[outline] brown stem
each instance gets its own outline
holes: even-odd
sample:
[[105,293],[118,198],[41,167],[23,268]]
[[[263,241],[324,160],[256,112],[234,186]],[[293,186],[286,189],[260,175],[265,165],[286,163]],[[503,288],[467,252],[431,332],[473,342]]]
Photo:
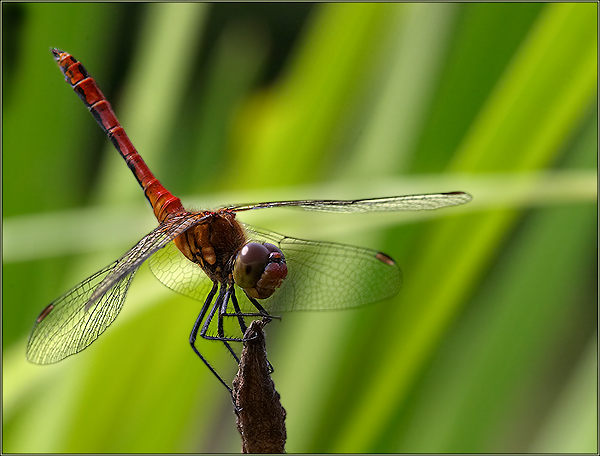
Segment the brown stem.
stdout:
[[233,382],[233,395],[237,418],[237,426],[242,438],[242,453],[285,453],[286,430],[285,425],[286,412],[280,402],[280,396],[275,389],[274,384],[270,377],[270,366],[267,360],[267,356],[263,328],[271,319],[254,320],[244,335],[243,349],[241,354],[238,372]]

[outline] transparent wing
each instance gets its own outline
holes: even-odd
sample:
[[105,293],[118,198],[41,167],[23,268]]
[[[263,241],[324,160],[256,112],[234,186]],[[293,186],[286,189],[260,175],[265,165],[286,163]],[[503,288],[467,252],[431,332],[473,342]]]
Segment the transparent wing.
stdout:
[[158,227],[143,238],[129,251],[125,255],[119,259],[111,272],[99,285],[92,295],[88,304],[90,305],[110,289],[114,283],[118,281],[132,270],[136,269],[155,252],[169,244],[173,239],[188,229],[205,220],[207,216],[205,212],[194,213],[196,214],[187,213],[170,217],[159,225]]
[[36,322],[28,343],[26,356],[28,360],[40,364],[54,363],[82,350],[92,343],[114,321],[121,309],[130,284],[137,269],[131,271],[118,281],[91,306],[86,305],[96,288],[111,272],[117,264],[117,261],[82,282],[46,307]]
[[[249,239],[259,242],[269,242],[279,247],[284,253],[288,270],[288,275],[280,287],[270,298],[260,301],[261,305],[270,311],[323,310],[338,310],[356,307],[382,300],[394,296],[399,290],[402,284],[402,273],[397,264],[388,256],[378,251],[344,244],[310,241],[293,238],[245,225]],[[237,299],[242,301],[244,293],[240,289],[236,289]]]
[[146,259],[184,231],[202,221],[206,216],[202,213],[175,216],[168,219],[147,235],[117,261],[85,280],[45,308],[37,319],[28,343],[27,357],[30,361],[42,364],[57,362],[84,349],[97,339],[115,319],[121,310],[127,291],[135,273]]
[[203,302],[208,294],[213,284],[200,266],[192,262],[182,254],[172,241],[166,247],[158,251],[149,258],[149,265],[152,272],[165,286],[175,291]]
[[[356,307],[388,298],[395,295],[400,289],[402,282],[402,274],[400,269],[390,257],[377,251],[343,244],[311,241],[297,239],[249,226],[244,224],[249,241],[268,242],[278,246],[284,253],[288,269],[288,275],[279,289],[269,298],[258,302],[270,311],[321,310],[336,310]],[[177,248],[173,242],[155,254],[149,260],[150,267],[155,276],[164,284],[173,290],[203,302],[213,284],[199,266],[188,260]],[[242,312],[257,312],[241,288],[236,286],[236,296]],[[233,311],[230,303],[228,307],[229,311]]]
[[361,212],[374,212],[431,210],[468,203],[472,198],[469,194],[462,192],[451,192],[447,193],[425,194],[355,200],[314,200],[282,201],[230,207],[231,210],[240,211],[276,207],[299,207],[306,210],[328,212],[350,213]]

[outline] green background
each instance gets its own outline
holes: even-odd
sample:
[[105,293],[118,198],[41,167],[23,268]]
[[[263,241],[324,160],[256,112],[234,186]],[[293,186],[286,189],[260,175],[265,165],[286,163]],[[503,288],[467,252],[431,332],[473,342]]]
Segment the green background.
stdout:
[[3,452],[238,452],[241,446],[228,394],[189,349],[187,338],[201,304],[165,289],[144,266],[135,278],[122,313],[110,329],[86,351],[55,365],[37,366],[25,361],[26,340],[36,317],[44,306],[86,277],[115,260],[157,224],[130,172],[58,70],[48,49],[57,46],[80,59],[108,97],[134,144],[162,183],[192,209],[281,199],[356,198],[462,190],[474,195],[469,205],[427,213],[334,215],[281,209],[244,214],[240,220],[296,237],[344,242],[385,251],[403,266],[405,286],[395,299],[347,312],[288,313],[267,327],[267,348],[275,370],[273,378],[287,412],[288,452],[597,452],[597,4],[144,4],[3,4],[3,314]]

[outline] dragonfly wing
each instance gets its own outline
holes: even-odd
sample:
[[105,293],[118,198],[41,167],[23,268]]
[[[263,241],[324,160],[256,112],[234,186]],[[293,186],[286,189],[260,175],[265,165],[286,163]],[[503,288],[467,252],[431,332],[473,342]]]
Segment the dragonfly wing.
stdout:
[[131,249],[122,257],[116,263],[116,265],[110,273],[99,285],[90,298],[88,305],[92,305],[97,300],[112,287],[112,285],[133,270],[139,268],[141,264],[156,252],[167,245],[176,237],[185,231],[201,222],[208,217],[205,213],[200,212],[195,214],[191,214],[187,213],[170,217],[164,221],[155,229],[143,238]]
[[202,213],[190,214],[186,213],[168,218],[139,242],[117,261],[87,279],[46,307],[38,318],[27,346],[27,357],[30,361],[43,364],[56,362],[82,350],[92,343],[114,321],[121,309],[128,289],[135,273],[146,259],[181,233],[205,219],[206,215]]
[[288,276],[277,291],[269,298],[260,302],[266,309],[272,311],[320,310],[337,310],[357,307],[394,296],[399,290],[402,284],[402,274],[400,268],[390,257],[375,250],[337,243],[319,242],[297,239],[266,231],[245,225],[248,233],[248,237],[259,242],[269,242],[279,247],[284,253],[288,270]]
[[375,212],[408,211],[433,210],[446,207],[464,204],[469,202],[473,199],[469,194],[462,192],[450,192],[448,193],[425,194],[378,198],[346,201],[307,201],[297,206],[306,210],[328,212],[352,213],[357,212]]
[[172,241],[166,247],[158,251],[149,258],[149,265],[152,272],[165,286],[177,292],[203,302],[208,294],[213,284],[200,266],[192,262],[182,254]]
[[111,272],[118,263],[115,262],[87,279],[53,302],[45,309],[37,320],[27,346],[27,360],[41,364],[54,363],[82,350],[92,343],[114,321],[121,309],[130,284],[137,269],[131,271],[114,284],[104,295],[91,306],[86,305],[96,288]]
[[305,210],[325,212],[347,213],[372,212],[409,211],[431,210],[465,204],[472,200],[472,196],[464,192],[450,192],[446,193],[424,194],[354,200],[303,200],[270,202],[240,206],[232,206],[228,209],[238,212],[265,208],[280,207],[298,207]]

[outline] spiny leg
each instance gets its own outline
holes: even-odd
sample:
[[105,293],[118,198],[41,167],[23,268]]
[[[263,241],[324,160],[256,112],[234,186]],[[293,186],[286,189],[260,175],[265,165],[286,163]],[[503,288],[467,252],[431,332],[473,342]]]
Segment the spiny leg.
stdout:
[[[233,400],[233,394],[232,390],[229,386],[209,363],[200,353],[196,347],[195,344],[199,328],[210,304],[211,304],[219,285],[215,282],[205,301],[200,313],[196,320],[189,339],[190,345],[196,354],[204,363],[209,369],[227,389],[232,396]],[[214,314],[214,306],[211,310],[211,314]]]
[[210,340],[217,340],[222,341],[225,346],[238,364],[239,364],[239,359],[235,352],[227,341],[241,341],[241,338],[225,338],[221,319],[220,318],[220,312],[218,318],[218,332],[217,336],[211,336],[207,334],[208,329],[217,310],[224,306],[226,307],[226,303],[230,298],[229,290],[225,285],[221,284],[218,297],[205,321],[201,330],[200,331],[200,336],[205,339]]
[[247,295],[247,297],[257,309],[260,312],[241,312],[237,299],[237,298],[233,292],[231,295],[233,305],[235,312],[231,313],[223,313],[222,316],[233,317],[238,317],[240,320],[240,328],[244,331],[241,331],[245,333],[246,326],[241,317],[265,317],[273,319],[281,319],[281,316],[272,316],[259,304],[257,300]]
[[[244,320],[243,316],[241,314],[241,310],[239,306],[235,292],[234,286],[235,285],[231,284],[231,288],[232,292],[231,294],[232,302],[235,312],[237,315],[240,326],[241,332],[243,334],[245,334],[247,327]],[[226,315],[225,313],[222,315]]]
[[230,289],[228,285],[221,284],[221,291],[219,295],[220,302],[219,309],[217,324],[217,334],[219,338],[225,339],[223,320],[222,316],[226,311],[226,310],[230,296]]

